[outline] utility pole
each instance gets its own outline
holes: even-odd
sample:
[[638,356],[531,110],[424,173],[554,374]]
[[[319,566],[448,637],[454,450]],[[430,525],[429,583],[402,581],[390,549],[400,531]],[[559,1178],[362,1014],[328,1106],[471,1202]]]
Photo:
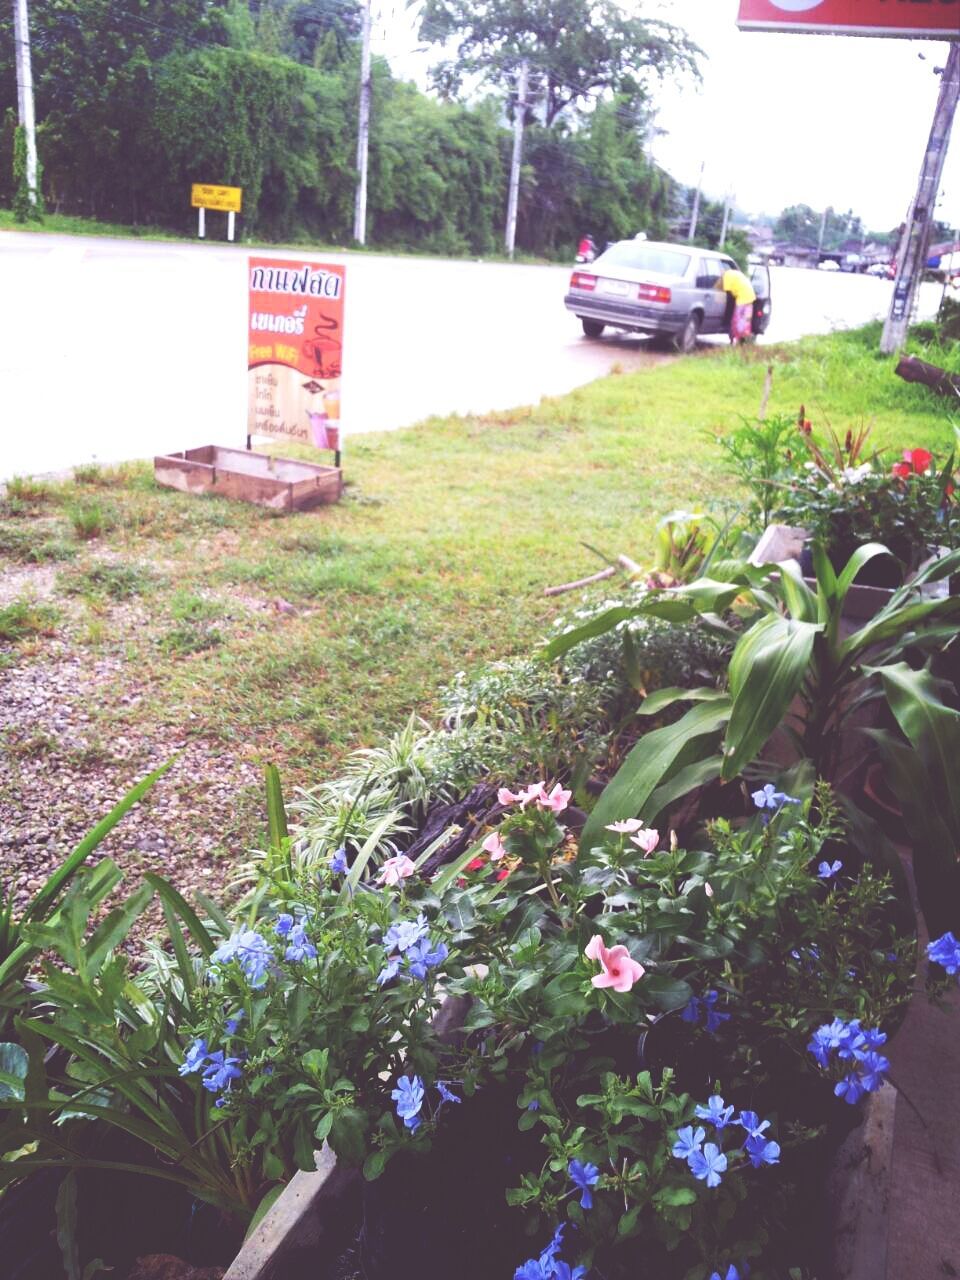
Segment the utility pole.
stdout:
[[817,247],[818,259],[822,251],[828,216],[833,210],[829,207],[824,210],[822,214]]
[[357,155],[358,182],[355,201],[354,240],[362,246],[366,241],[367,205],[367,183],[371,90],[371,0],[364,0],[362,15],[362,32],[360,89],[359,100]]
[[701,164],[691,217],[688,239],[691,243],[695,238],[698,220],[702,186],[705,167],[705,160]]
[[26,144],[26,182],[30,205],[36,208],[39,202],[35,114],[27,0],[14,0],[14,33],[18,99],[18,113],[19,123],[24,129]]
[[720,250],[724,247],[727,234],[731,209],[731,203],[734,197],[732,193],[728,193],[725,198],[722,227],[718,247]]
[[505,234],[505,249],[510,258],[514,257],[519,188],[519,184],[525,117],[527,102],[528,64],[526,58],[521,62],[518,73],[517,96],[514,118],[514,131]]
[[936,203],[953,122],[960,96],[960,43],[952,43],[946,66],[942,71],[939,96],[921,170],[917,192],[910,209],[899,244],[896,279],[890,309],[882,335],[880,349],[883,354],[893,354],[901,349],[905,341],[915,298],[926,260]]

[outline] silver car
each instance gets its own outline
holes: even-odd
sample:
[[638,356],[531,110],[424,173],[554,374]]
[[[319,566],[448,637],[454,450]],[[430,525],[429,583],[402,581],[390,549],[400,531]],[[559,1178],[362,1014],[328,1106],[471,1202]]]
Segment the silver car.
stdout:
[[[733,300],[719,285],[724,271],[738,268],[733,259],[721,253],[692,246],[632,239],[611,245],[592,263],[573,271],[565,301],[566,307],[580,318],[585,336],[599,339],[607,326],[671,338],[678,351],[692,352],[699,334],[728,332]],[[751,281],[757,296],[753,319],[753,334],[765,332],[771,313],[769,268],[763,263],[752,268]]]

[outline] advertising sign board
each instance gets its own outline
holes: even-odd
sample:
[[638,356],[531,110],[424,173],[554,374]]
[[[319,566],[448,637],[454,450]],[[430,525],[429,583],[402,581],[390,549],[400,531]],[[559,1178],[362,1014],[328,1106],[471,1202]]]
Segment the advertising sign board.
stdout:
[[248,267],[249,324],[248,333],[248,434],[294,441],[340,452],[340,395],[346,270],[344,266],[273,258],[249,258]]
[[744,30],[886,36],[960,40],[960,0],[741,0],[737,26]]

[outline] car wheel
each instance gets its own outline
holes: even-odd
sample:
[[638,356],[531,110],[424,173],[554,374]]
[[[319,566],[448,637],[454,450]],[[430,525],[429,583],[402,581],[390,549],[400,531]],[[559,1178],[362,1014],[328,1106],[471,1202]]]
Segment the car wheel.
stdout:
[[674,337],[673,343],[676,350],[685,354],[691,353],[695,348],[701,324],[701,316],[696,312],[692,312],[688,317],[683,329]]
[[602,322],[582,317],[581,321],[584,334],[586,337],[595,339],[601,337],[605,329],[605,324]]

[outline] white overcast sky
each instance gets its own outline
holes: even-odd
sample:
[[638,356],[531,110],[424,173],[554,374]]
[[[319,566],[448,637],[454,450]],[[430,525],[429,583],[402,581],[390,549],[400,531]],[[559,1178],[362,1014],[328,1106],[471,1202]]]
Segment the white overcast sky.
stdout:
[[[657,126],[664,132],[653,147],[658,161],[681,182],[695,185],[702,160],[706,162],[704,189],[714,199],[731,190],[739,207],[752,213],[776,213],[794,202],[858,212],[872,230],[887,230],[902,221],[915,188],[940,83],[933,69],[944,65],[949,47],[944,42],[739,32],[736,26],[738,0],[625,0],[625,7],[648,16],[660,16],[685,29],[708,56],[702,60],[703,84],[668,85],[661,93]],[[388,56],[397,74],[425,83],[431,55],[417,52],[414,15],[400,0],[382,0],[374,50]],[[960,225],[960,124],[958,120],[944,174],[937,217]]]

